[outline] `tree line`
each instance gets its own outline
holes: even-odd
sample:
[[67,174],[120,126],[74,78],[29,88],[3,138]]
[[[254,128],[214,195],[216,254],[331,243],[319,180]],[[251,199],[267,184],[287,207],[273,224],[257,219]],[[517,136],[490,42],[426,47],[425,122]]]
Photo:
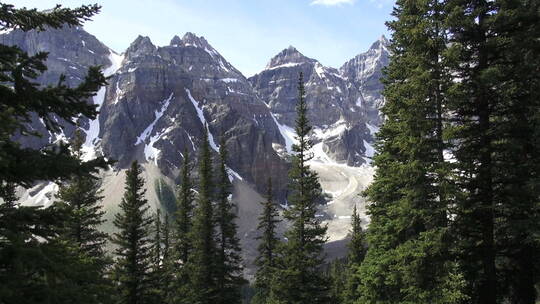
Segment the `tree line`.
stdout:
[[[374,181],[363,194],[369,199],[368,213],[371,221],[365,234],[359,216],[354,208],[348,257],[326,264],[323,251],[326,229],[316,215],[322,192],[317,175],[309,166],[311,142],[303,78],[299,77],[296,127],[297,139],[291,158],[289,208],[282,212],[289,226],[282,238],[277,232],[281,217],[273,199],[270,179],[259,223],[257,270],[253,287],[252,303],[422,303],[535,304],[539,285],[540,231],[540,1],[480,0],[397,0],[388,27],[392,31],[390,63],[384,74],[384,121],[377,135]],[[95,174],[112,163],[102,158],[83,163],[80,148],[83,139],[77,133],[72,145],[62,143],[40,150],[28,149],[11,140],[16,131],[28,136],[37,136],[27,125],[35,112],[52,133],[61,130],[57,118],[76,125],[79,115],[95,119],[97,109],[85,101],[107,82],[97,67],[91,68],[85,80],[76,88],[66,87],[61,79],[57,86],[40,87],[32,81],[45,70],[45,52],[30,56],[16,47],[0,45],[0,196],[4,202],[0,207],[0,303],[241,303],[242,263],[226,162],[226,144],[221,142],[217,162],[213,161],[207,134],[200,141],[197,183],[191,177],[193,166],[188,153],[184,151],[174,216],[149,213],[140,166],[135,162],[126,173],[125,192],[113,224],[119,229],[110,238],[115,247],[112,259],[103,248],[109,237],[97,228],[103,223],[99,187]],[[99,11],[99,6],[84,6],[77,9],[56,8],[46,13],[3,5],[0,14],[2,30],[13,28],[28,30],[81,24]],[[39,180],[60,181],[59,202],[48,208],[16,206],[15,186],[27,187]]]
[[[176,197],[176,210],[173,215],[150,212],[141,166],[135,161],[125,173],[124,194],[113,222],[116,231],[111,236],[100,230],[105,212],[100,204],[103,198],[97,173],[114,163],[102,157],[89,161],[83,161],[83,132],[77,129],[71,143],[59,142],[39,150],[28,148],[13,140],[13,135],[20,133],[24,136],[42,136],[28,128],[36,114],[52,134],[63,129],[59,121],[76,125],[80,116],[96,119],[96,106],[86,102],[107,80],[97,67],[91,67],[83,82],[73,89],[65,85],[63,75],[56,86],[41,86],[34,80],[46,70],[46,53],[29,55],[16,46],[0,45],[1,82],[0,177],[0,267],[0,303],[242,303],[242,286],[247,283],[243,276],[242,259],[228,169],[226,143],[222,138],[216,163],[209,145],[207,126],[198,151],[198,181],[192,179],[194,167],[188,151],[184,151]],[[301,302],[324,303],[328,302],[327,277],[320,271],[323,263],[322,249],[326,227],[321,225],[315,214],[322,191],[317,176],[309,167],[311,143],[309,139],[311,128],[306,115],[307,108],[302,76],[300,74],[297,130],[299,143],[294,146],[293,164],[290,174],[292,195],[289,199],[292,206],[284,215],[293,224],[285,235],[287,242],[281,242],[276,234],[277,216],[270,183],[259,226],[261,231],[255,301],[277,303]],[[2,29],[43,30],[65,26],[79,26],[100,10],[100,6],[85,6],[75,9],[56,8],[42,12],[32,9],[15,9],[12,5],[2,4],[0,18]],[[55,203],[46,208],[24,206],[17,203],[16,186],[28,187],[39,181],[52,181],[60,184]],[[112,256],[106,249],[108,242],[113,245]]]

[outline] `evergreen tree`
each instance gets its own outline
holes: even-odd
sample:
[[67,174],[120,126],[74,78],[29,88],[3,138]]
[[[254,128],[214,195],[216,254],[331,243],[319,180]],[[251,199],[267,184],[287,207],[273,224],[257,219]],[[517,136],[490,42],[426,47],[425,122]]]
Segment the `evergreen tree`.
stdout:
[[299,97],[296,109],[297,113],[295,132],[298,143],[293,145],[292,166],[289,173],[291,189],[289,200],[291,208],[285,211],[284,217],[291,222],[291,226],[285,234],[287,242],[283,245],[281,266],[277,274],[276,284],[271,292],[271,301],[290,303],[329,303],[328,281],[322,272],[322,266],[324,265],[323,246],[326,240],[325,236],[327,227],[322,225],[316,216],[317,206],[322,197],[322,193],[317,174],[309,168],[308,162],[313,156],[309,151],[312,146],[309,136],[312,129],[307,118],[307,105],[305,99],[305,91],[302,72],[300,73],[298,85]]
[[[68,215],[65,211],[57,208],[43,208],[15,206],[14,186],[30,186],[37,181],[53,181],[70,178],[74,175],[87,175],[107,166],[102,157],[86,163],[71,155],[67,145],[62,144],[41,149],[27,148],[12,140],[17,133],[27,136],[42,136],[28,128],[34,114],[43,121],[50,133],[61,131],[59,120],[74,124],[80,115],[93,119],[97,114],[95,105],[91,105],[86,102],[102,86],[107,82],[97,66],[90,68],[85,79],[75,88],[68,88],[62,76],[56,86],[41,87],[35,80],[47,69],[45,63],[48,53],[42,52],[30,56],[18,47],[0,44],[0,122],[0,194],[4,203],[0,205],[0,297],[3,303],[72,303],[80,300],[91,301],[77,296],[80,291],[76,283],[82,279],[88,265],[71,245],[57,237],[63,232],[63,225]],[[80,25],[101,9],[96,5],[70,9],[58,7],[42,12],[32,9],[16,9],[10,4],[0,4],[0,30],[20,29],[26,31]]]
[[173,303],[173,297],[175,293],[174,282],[174,258],[173,249],[171,245],[171,239],[170,220],[168,214],[166,214],[164,220],[162,228],[163,234],[163,248],[162,265],[163,273],[161,279],[161,288],[162,298],[163,303]]
[[[106,163],[102,157],[88,162],[83,162],[71,155],[67,145],[63,144],[45,149],[32,149],[23,147],[17,142],[13,141],[13,137],[17,132],[27,136],[43,136],[27,128],[34,114],[43,121],[48,131],[52,133],[60,132],[62,127],[59,121],[75,124],[80,115],[94,119],[97,113],[96,105],[88,104],[87,100],[94,95],[100,87],[107,83],[98,66],[89,68],[86,78],[75,88],[66,87],[65,77],[61,76],[56,86],[41,87],[34,79],[47,70],[46,64],[47,52],[39,52],[31,56],[18,47],[0,44],[0,58],[2,72],[0,76],[0,122],[0,181],[25,186],[31,186],[33,182],[40,180],[51,181],[61,178],[68,178],[73,174],[87,174],[106,167]],[[62,8],[58,6],[53,9],[42,12],[32,9],[16,9],[10,4],[0,4],[0,30],[20,29],[24,31],[37,30],[43,31],[47,28],[60,28],[64,26],[79,26],[100,10],[99,5],[83,6],[74,9]]]
[[258,251],[258,255],[254,262],[257,267],[257,271],[255,275],[255,283],[256,293],[253,300],[254,304],[265,304],[269,297],[272,283],[274,277],[274,272],[277,265],[279,240],[276,234],[276,229],[279,222],[278,216],[279,216],[277,208],[273,201],[271,177],[268,180],[266,199],[262,204],[263,210],[258,219],[259,221],[257,228],[260,234],[256,239],[259,240]]
[[217,250],[215,242],[216,234],[214,216],[214,208],[212,202],[213,194],[212,169],[212,158],[208,140],[208,132],[205,124],[205,130],[200,148],[199,165],[199,182],[197,202],[194,213],[192,230],[190,232],[190,242],[192,250],[187,259],[186,268],[188,279],[185,298],[186,303],[201,304],[206,304],[215,303],[216,288],[215,271],[215,259]]
[[[66,207],[70,216],[66,221],[65,234],[71,240],[86,254],[94,258],[103,258],[105,252],[104,248],[108,235],[97,228],[105,222],[103,218],[105,212],[99,204],[103,197],[100,194],[100,181],[94,176],[88,177],[73,175],[67,182],[60,185],[58,195],[59,203]],[[78,159],[82,159],[82,150],[83,138],[80,130],[76,129],[72,147],[73,155]]]
[[451,99],[449,110],[455,112],[453,140],[458,143],[455,154],[461,195],[457,208],[456,234],[460,236],[458,240],[459,258],[468,284],[467,292],[471,298],[471,303],[535,303],[537,295],[535,287],[539,278],[538,262],[540,245],[535,237],[539,231],[539,205],[540,189],[538,181],[539,171],[538,118],[540,81],[537,73],[540,53],[538,37],[540,29],[539,1],[464,1],[448,1],[447,7],[449,31],[451,35],[448,63],[449,68],[460,80],[454,82],[449,95]]
[[165,276],[163,261],[162,242],[163,242],[162,233],[161,211],[162,210],[158,209],[154,217],[155,218],[153,222],[154,226],[153,232],[154,234],[151,256],[150,261],[150,284],[151,288],[150,293],[150,303],[163,303],[164,299],[163,292],[165,286],[163,285]]
[[118,247],[114,250],[117,257],[114,273],[114,277],[118,290],[118,303],[132,304],[148,303],[151,285],[150,277],[152,253],[152,248],[150,230],[153,220],[147,213],[149,208],[147,201],[144,197],[145,192],[144,188],[144,180],[140,175],[142,170],[135,160],[126,174],[126,183],[124,196],[120,205],[121,212],[115,215],[114,224],[119,231],[113,235],[112,242]]
[[351,239],[348,245],[348,263],[355,265],[360,265],[365,258],[366,250],[366,246],[364,236],[364,232],[361,226],[361,219],[359,213],[358,215],[356,204],[353,208],[353,213],[351,219]]
[[328,278],[330,282],[330,303],[346,303],[345,298],[347,285],[348,273],[348,266],[347,259],[335,259],[329,263],[327,273]]
[[[86,280],[82,279],[77,282],[83,288],[86,295],[86,300],[97,298],[95,301],[103,302],[108,300],[110,296],[110,283],[106,277],[107,268],[110,263],[110,259],[106,256],[105,247],[108,235],[98,229],[105,221],[103,217],[105,213],[99,204],[102,198],[100,195],[100,181],[94,176],[89,177],[74,175],[66,182],[60,186],[58,194],[59,202],[56,202],[58,208],[64,208],[68,216],[64,224],[61,237],[73,244],[77,253],[84,259],[89,269],[85,270]],[[82,159],[82,150],[83,138],[80,130],[76,129],[72,145],[72,152],[77,159]]]
[[177,206],[175,216],[173,237],[170,267],[171,275],[171,288],[174,292],[169,295],[169,303],[185,303],[182,301],[187,300],[184,296],[190,292],[188,281],[189,277],[187,271],[187,266],[190,255],[193,249],[191,241],[194,211],[193,200],[194,202],[193,187],[191,176],[192,164],[191,164],[188,150],[186,149],[183,154],[183,162],[180,175],[180,180],[181,184],[178,191],[177,200]]
[[178,193],[176,217],[175,252],[179,261],[182,263],[186,263],[188,259],[191,248],[189,235],[192,228],[193,206],[194,197],[193,192],[193,185],[191,179],[191,171],[192,167],[187,149],[186,149],[183,155],[183,164],[181,170],[181,185]]
[[245,281],[242,276],[241,253],[240,242],[236,234],[237,230],[236,217],[232,200],[231,187],[228,171],[226,165],[227,154],[226,143],[222,136],[219,149],[219,162],[217,188],[216,225],[218,229],[216,266],[215,267],[216,282],[217,294],[215,303],[241,303],[241,288]]
[[348,245],[347,265],[348,267],[344,271],[346,278],[344,283],[345,287],[343,291],[342,298],[343,303],[354,303],[354,301],[360,297],[358,290],[361,280],[358,274],[358,270],[364,260],[366,252],[366,244],[363,230],[361,226],[361,220],[355,204],[353,208],[353,212],[351,220],[351,239]]
[[444,1],[397,1],[397,2],[392,15],[397,19],[388,23],[389,28],[393,31],[391,47],[391,61],[385,72],[384,91],[386,102],[382,110],[386,118],[377,136],[376,148],[378,152],[374,159],[374,165],[377,169],[374,180],[365,193],[371,202],[368,208],[371,221],[367,235],[369,246],[367,254],[357,275],[361,282],[360,291],[360,303],[456,303],[462,300],[461,282],[450,250],[448,208],[455,203],[451,180],[451,166],[444,158],[444,152],[448,145],[444,138],[448,122],[444,110],[448,103],[444,93],[449,85],[450,77],[444,67],[442,58],[447,46],[447,41],[442,14]]

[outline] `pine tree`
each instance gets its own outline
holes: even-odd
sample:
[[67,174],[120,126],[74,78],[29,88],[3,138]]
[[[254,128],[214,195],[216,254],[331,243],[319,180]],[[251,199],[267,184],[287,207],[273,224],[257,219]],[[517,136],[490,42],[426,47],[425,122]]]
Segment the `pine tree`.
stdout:
[[[0,298],[5,303],[72,303],[81,300],[76,294],[81,290],[71,284],[82,279],[88,265],[69,244],[58,238],[68,214],[57,208],[43,208],[15,206],[14,186],[30,187],[35,181],[54,181],[71,178],[74,174],[89,176],[108,164],[102,157],[86,163],[71,155],[68,146],[64,144],[38,149],[27,148],[12,140],[18,132],[25,136],[41,136],[28,128],[34,114],[43,121],[48,131],[53,133],[61,130],[60,120],[75,124],[77,118],[83,116],[93,119],[97,114],[95,105],[88,104],[87,100],[102,86],[106,84],[105,78],[97,66],[90,68],[85,79],[75,88],[68,88],[62,76],[56,86],[41,87],[35,80],[48,69],[45,63],[47,55],[44,51],[30,56],[18,47],[0,44],[0,64],[2,72],[0,76],[0,133],[0,194],[4,202],[0,208]],[[95,5],[70,9],[58,7],[42,12],[32,9],[16,9],[10,4],[0,4],[0,30],[20,29],[26,31],[69,26],[79,26],[99,11],[100,7]],[[82,299],[87,302],[93,299]]]
[[232,201],[231,186],[226,164],[227,156],[226,142],[222,136],[219,149],[219,162],[217,188],[216,225],[218,229],[216,266],[215,269],[217,294],[215,303],[241,303],[241,288],[245,281],[242,276],[241,253],[240,242],[236,234],[237,232],[236,215],[234,212],[234,206]]
[[[87,296],[86,300],[97,297],[96,301],[107,301],[110,296],[110,283],[106,277],[106,272],[110,262],[107,256],[104,248],[107,241],[108,235],[99,230],[99,226],[106,222],[103,218],[105,213],[99,204],[102,198],[100,195],[100,181],[95,176],[87,177],[74,175],[66,182],[60,186],[58,194],[59,201],[56,206],[58,208],[64,208],[68,216],[65,222],[61,236],[63,238],[74,246],[76,251],[89,267],[85,272],[87,279],[82,279],[78,282]],[[80,130],[76,129],[72,145],[72,152],[77,159],[82,159],[82,150],[83,138]]]
[[300,74],[298,83],[299,99],[297,104],[296,133],[297,144],[293,145],[292,166],[289,173],[291,189],[289,200],[291,208],[285,211],[284,217],[291,222],[291,226],[285,234],[287,242],[283,245],[281,266],[278,271],[276,283],[271,292],[271,301],[290,303],[329,303],[328,280],[321,271],[324,264],[323,247],[326,240],[326,226],[322,225],[316,216],[317,206],[322,197],[322,193],[317,174],[309,168],[308,161],[313,157],[309,151],[312,146],[309,136],[312,129],[307,118],[307,105],[305,99],[305,91],[302,74]]
[[163,292],[165,273],[164,271],[162,245],[163,240],[162,233],[161,211],[159,208],[154,216],[153,226],[153,233],[154,235],[151,253],[150,264],[150,279],[149,303],[163,303],[164,299]]
[[343,303],[354,303],[354,301],[360,297],[358,290],[362,278],[358,274],[358,270],[364,260],[366,253],[366,244],[364,232],[361,226],[361,219],[357,211],[356,204],[353,208],[353,212],[351,220],[351,239],[348,245],[347,265],[347,269],[345,270],[346,278],[344,283],[345,287],[343,291],[342,299]]
[[540,245],[533,235],[537,235],[540,227],[539,223],[538,142],[536,135],[538,131],[539,86],[538,75],[539,41],[529,37],[537,37],[540,30],[539,2],[535,1],[448,1],[447,9],[451,48],[447,60],[449,68],[460,80],[455,81],[450,91],[451,104],[449,110],[455,112],[453,140],[458,143],[455,154],[461,195],[457,210],[456,233],[460,236],[458,244],[460,263],[468,283],[467,290],[472,303],[535,303],[539,273],[538,263]]
[[162,265],[163,273],[161,278],[161,284],[160,286],[162,295],[163,303],[173,303],[173,297],[175,293],[174,282],[174,258],[173,249],[171,245],[171,240],[170,219],[168,214],[166,214],[164,220],[162,228],[163,234]]
[[385,104],[382,110],[386,118],[377,136],[376,148],[378,152],[374,159],[376,170],[375,179],[365,192],[370,202],[368,209],[371,221],[367,235],[369,249],[357,275],[361,282],[360,290],[361,303],[455,303],[462,300],[461,280],[457,279],[456,266],[450,250],[451,245],[447,212],[454,203],[455,192],[452,188],[451,164],[444,159],[444,152],[450,144],[443,139],[449,122],[444,108],[449,104],[445,94],[450,82],[450,77],[443,64],[447,43],[443,17],[444,1],[397,1],[393,14],[396,19],[387,24],[393,32],[391,47],[391,61],[385,72],[384,85]]
[[181,185],[178,193],[176,217],[175,252],[180,262],[186,263],[188,259],[191,248],[189,235],[192,228],[193,206],[194,197],[193,192],[193,187],[191,179],[191,171],[192,167],[187,149],[186,149],[183,155],[184,157],[181,173]]
[[173,237],[170,266],[171,276],[171,288],[174,292],[169,295],[169,303],[184,303],[185,295],[190,292],[187,267],[189,259],[193,249],[191,244],[194,211],[193,200],[194,202],[193,187],[191,179],[191,174],[192,166],[187,148],[183,154],[183,162],[180,175],[180,180],[181,184],[178,191],[177,198],[177,206],[175,216]]
[[330,262],[328,266],[327,275],[330,282],[330,303],[334,303],[338,304],[345,303],[346,287],[348,275],[348,266],[347,259],[336,259]]
[[[45,64],[47,52],[40,52],[31,56],[16,46],[7,46],[0,43],[0,56],[2,64],[0,103],[0,151],[2,156],[0,160],[0,181],[25,186],[31,186],[33,182],[40,180],[53,181],[59,178],[68,178],[73,174],[82,174],[95,173],[100,168],[105,168],[107,164],[102,157],[88,162],[82,162],[71,155],[66,144],[45,149],[32,149],[23,147],[12,139],[17,132],[27,136],[41,136],[27,127],[32,120],[33,113],[42,119],[48,131],[54,133],[61,131],[62,127],[58,121],[74,124],[80,115],[94,119],[97,113],[96,105],[88,104],[87,100],[94,95],[100,87],[107,83],[98,66],[89,68],[86,78],[75,88],[67,87],[63,75],[56,86],[40,87],[35,79],[48,69]],[[78,26],[100,11],[99,5],[83,6],[73,9],[57,7],[47,11],[41,12],[34,9],[16,9],[10,4],[0,4],[0,30],[20,29],[24,31],[37,30],[43,31],[49,28],[60,28],[65,25],[70,26]]]
[[112,242],[118,247],[114,250],[117,257],[114,273],[114,277],[118,290],[118,303],[133,304],[148,303],[151,284],[149,275],[151,268],[152,248],[150,230],[153,220],[148,213],[149,206],[145,198],[144,181],[140,175],[142,170],[135,160],[126,174],[126,183],[124,196],[120,205],[121,212],[115,215],[114,224],[119,231],[113,234]]
[[213,190],[212,173],[212,158],[208,140],[208,132],[206,127],[200,148],[199,165],[199,182],[197,204],[194,211],[193,224],[190,234],[190,242],[192,249],[187,261],[186,268],[188,279],[187,290],[185,299],[186,303],[203,304],[207,304],[214,303],[216,293],[215,268],[215,259],[217,250],[215,242],[216,233],[212,200],[214,196]]
[[[70,216],[66,222],[65,234],[71,240],[86,254],[94,258],[102,258],[105,252],[104,247],[108,237],[106,233],[98,230],[99,226],[106,222],[103,218],[105,213],[99,204],[103,197],[100,194],[100,182],[95,176],[87,177],[74,175],[65,183],[60,186],[58,194],[59,203],[64,205],[68,210]],[[82,159],[82,148],[83,140],[81,131],[77,128],[72,145],[72,149],[74,156],[78,159]]]
[[263,210],[258,219],[259,221],[257,228],[260,234],[256,239],[259,240],[258,251],[258,255],[254,262],[257,267],[257,271],[255,275],[255,283],[256,293],[252,302],[256,304],[265,304],[270,295],[271,285],[274,278],[274,273],[277,266],[279,240],[276,234],[277,225],[280,221],[278,217],[279,216],[277,208],[273,201],[273,196],[271,178],[268,181],[266,199],[262,204]]

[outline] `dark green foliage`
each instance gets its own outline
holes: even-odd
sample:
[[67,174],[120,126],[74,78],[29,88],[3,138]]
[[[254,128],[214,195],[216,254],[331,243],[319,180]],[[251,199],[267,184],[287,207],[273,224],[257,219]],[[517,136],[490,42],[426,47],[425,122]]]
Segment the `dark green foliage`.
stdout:
[[149,206],[145,198],[144,181],[140,175],[141,169],[136,160],[126,174],[126,183],[124,196],[119,206],[121,211],[115,215],[114,224],[118,231],[112,238],[113,244],[117,246],[115,253],[117,257],[114,272],[114,277],[118,291],[117,297],[119,303],[135,304],[140,303],[148,303],[151,286],[151,279],[150,275],[152,258],[156,259],[152,254],[151,228],[153,220],[148,213]]
[[371,222],[368,234],[369,250],[360,270],[361,290],[361,303],[453,303],[460,302],[489,304],[502,303],[534,303],[537,297],[535,287],[539,279],[538,259],[540,246],[538,242],[540,189],[538,181],[539,166],[538,119],[540,78],[537,73],[540,47],[537,37],[540,30],[539,1],[485,1],[449,0],[445,1],[398,1],[394,13],[396,20],[388,24],[393,33],[391,64],[386,71],[385,90],[386,104],[383,111],[387,118],[378,135],[375,181],[366,192],[372,203],[369,208]]
[[331,285],[330,288],[330,303],[346,303],[345,300],[346,291],[347,285],[346,287],[348,276],[349,264],[346,259],[335,259],[328,265],[328,269],[326,270],[326,274],[328,278]]
[[[343,270],[343,274],[345,277],[344,282],[339,281],[339,284],[343,283],[344,287],[342,293],[340,294],[342,303],[354,303],[354,301],[360,297],[359,291],[358,290],[361,283],[361,278],[358,272],[358,270],[362,263],[365,257],[367,249],[367,246],[365,238],[365,234],[361,226],[361,220],[355,204],[353,211],[351,222],[351,239],[348,248],[347,263]],[[336,281],[334,280],[333,284],[335,285]]]
[[217,291],[216,299],[214,303],[241,303],[241,287],[245,282],[242,276],[241,253],[240,242],[236,234],[237,230],[236,216],[232,200],[231,187],[228,171],[226,166],[227,154],[226,143],[223,137],[219,149],[219,159],[217,187],[217,202],[215,218],[216,218],[216,227],[218,228],[217,247],[217,254],[215,264],[216,285]]
[[[104,159],[100,158],[84,163],[71,155],[67,145],[51,146],[46,149],[36,150],[21,147],[19,143],[12,141],[11,137],[18,132],[26,136],[43,136],[28,129],[27,124],[31,122],[31,113],[36,114],[44,123],[48,131],[55,133],[61,131],[60,119],[74,125],[80,114],[93,119],[97,114],[95,105],[87,104],[87,100],[94,95],[99,88],[107,83],[98,67],[91,67],[84,81],[75,88],[66,87],[63,75],[56,86],[40,87],[34,80],[47,69],[45,62],[48,53],[41,52],[30,56],[16,46],[8,46],[0,44],[0,83],[0,119],[2,123],[0,127],[0,180],[28,186],[37,180],[54,180],[58,178],[67,178],[74,174],[88,174],[106,166]],[[47,26],[58,28],[65,24],[78,25],[100,10],[98,6],[81,7],[75,10],[57,8],[46,13],[33,10],[18,10],[9,5],[1,4],[0,15],[0,23],[4,29],[20,28],[24,30],[43,29]]]
[[[60,186],[58,194],[59,203],[68,209],[69,217],[66,221],[65,236],[74,242],[82,251],[90,256],[97,258],[102,258],[104,254],[104,246],[107,240],[107,234],[98,230],[99,226],[106,222],[103,218],[105,212],[99,204],[103,197],[100,194],[100,182],[95,176],[85,177],[74,175],[65,183]],[[76,130],[72,146],[73,153],[77,159],[82,159],[82,150],[83,138],[80,130]]]
[[159,208],[155,214],[154,227],[154,237],[151,257],[150,284],[151,286],[149,303],[167,303],[172,300],[173,292],[173,284],[172,259],[170,241],[169,219],[166,214],[162,223],[161,212]]
[[364,232],[361,226],[361,219],[357,211],[356,204],[353,208],[353,213],[351,219],[351,239],[348,245],[348,261],[350,264],[359,265],[363,262],[367,250]]
[[181,170],[181,184],[178,192],[176,213],[175,220],[175,253],[179,261],[186,264],[191,249],[190,238],[190,232],[192,228],[193,206],[194,197],[193,186],[191,179],[191,173],[192,167],[187,149],[184,153],[184,161]]
[[461,81],[454,83],[449,91],[451,100],[449,110],[457,113],[452,137],[460,144],[454,149],[459,172],[458,181],[462,195],[457,210],[456,232],[460,237],[458,241],[458,253],[468,286],[467,292],[473,303],[499,303],[504,300],[513,303],[535,303],[537,296],[536,286],[540,274],[537,261],[540,257],[540,244],[536,237],[540,231],[539,208],[540,197],[538,124],[540,79],[538,73],[540,46],[538,38],[540,31],[540,3],[536,1],[448,1],[447,8],[449,32],[453,33],[448,54],[448,65]]
[[172,291],[169,297],[169,303],[185,303],[184,300],[188,300],[183,296],[189,293],[189,280],[187,264],[192,250],[191,242],[194,211],[194,194],[191,176],[192,165],[190,161],[189,153],[186,148],[183,154],[183,163],[181,169],[180,177],[181,183],[177,193],[176,204],[177,204],[173,228],[171,258],[170,265],[171,279],[170,283]]
[[450,165],[444,160],[443,153],[448,143],[444,139],[447,122],[443,110],[448,103],[443,92],[449,85],[449,75],[445,70],[440,59],[447,45],[443,26],[441,1],[397,1],[393,14],[397,20],[388,23],[389,28],[394,31],[391,47],[392,53],[390,64],[386,70],[384,95],[387,101],[382,111],[387,117],[377,136],[377,154],[373,160],[377,170],[374,181],[365,192],[371,203],[367,209],[371,219],[368,234],[369,249],[357,275],[361,283],[360,290],[361,303],[456,303],[463,300],[459,277],[455,272],[455,262],[450,252],[448,209],[455,197],[449,194],[451,190]]
[[259,240],[258,251],[258,255],[255,261],[257,267],[257,271],[255,275],[255,294],[253,299],[253,303],[265,303],[269,297],[275,270],[277,265],[279,240],[276,234],[276,227],[280,221],[278,217],[279,216],[277,208],[273,201],[272,185],[270,177],[268,181],[266,200],[262,202],[263,210],[258,219],[259,221],[257,228],[260,234],[256,239]]
[[176,200],[174,190],[165,182],[163,178],[158,178],[160,179],[155,180],[154,185],[155,191],[160,204],[165,210],[167,214],[175,214],[177,206],[176,205]]
[[185,300],[187,303],[202,304],[206,304],[215,303],[216,288],[215,273],[215,260],[217,252],[216,243],[216,234],[213,205],[212,204],[213,193],[212,180],[212,159],[208,139],[208,132],[205,125],[205,132],[199,149],[200,153],[199,160],[199,182],[197,204],[194,212],[192,229],[190,232],[190,241],[192,250],[185,266],[188,277]]
[[290,209],[286,210],[284,215],[287,220],[291,222],[291,226],[285,234],[287,240],[283,245],[279,268],[276,274],[276,278],[271,291],[271,301],[287,303],[329,303],[329,283],[321,270],[324,263],[323,246],[326,240],[326,226],[322,225],[316,216],[317,206],[321,198],[321,190],[317,174],[311,170],[307,162],[312,158],[309,150],[312,146],[309,136],[311,129],[307,116],[307,105],[305,99],[305,92],[302,73],[300,75],[298,84],[299,98],[297,105],[297,116],[295,129],[298,143],[293,146],[292,167],[289,173],[291,193],[289,199]]
[[160,278],[159,286],[161,294],[162,303],[174,303],[172,300],[176,293],[174,286],[174,258],[173,249],[171,245],[172,237],[171,238],[170,220],[169,216],[165,214],[165,216],[162,228],[163,239],[162,240],[162,271],[163,273]]
[[[61,126],[57,121],[64,121],[74,124],[81,115],[93,119],[96,115],[95,105],[90,105],[86,102],[106,82],[98,67],[91,68],[83,82],[75,88],[67,87],[62,76],[56,86],[41,87],[36,81],[37,77],[48,69],[45,64],[47,54],[43,52],[30,56],[16,46],[0,45],[0,195],[4,201],[0,206],[0,298],[3,303],[94,303],[104,300],[89,295],[93,285],[89,282],[96,282],[95,259],[82,256],[80,247],[60,236],[67,232],[64,226],[70,217],[68,210],[54,206],[46,209],[31,207],[15,206],[14,186],[29,186],[38,181],[53,181],[81,176],[87,177],[108,165],[102,157],[86,163],[71,154],[66,143],[37,150],[23,147],[11,139],[19,133],[25,136],[42,136],[27,128],[33,114],[42,119],[50,133],[60,132]],[[98,5],[86,6],[75,9],[63,9],[59,7],[45,12],[23,9],[15,9],[12,5],[0,4],[0,30],[20,28],[25,31],[34,29],[43,30],[48,27],[59,28],[65,24],[79,26],[100,10]],[[86,236],[97,237],[94,241],[88,241],[83,247],[94,254],[98,249],[100,235],[87,232]]]
[[[86,268],[84,272],[87,278],[92,280],[78,280],[71,283],[80,284],[86,294],[81,294],[87,301],[92,300],[101,302],[109,300],[111,293],[111,285],[106,276],[107,269],[111,262],[104,249],[108,235],[98,229],[105,221],[103,217],[105,213],[100,205],[100,181],[94,176],[89,177],[74,175],[66,182],[61,185],[58,194],[59,201],[55,207],[64,209],[68,215],[61,234],[61,238],[71,245],[84,261]],[[75,157],[81,160],[83,139],[81,131],[77,128],[72,145],[72,150]]]
[[0,4],[0,30],[18,28],[24,31],[29,31],[35,29],[44,30],[48,27],[55,28],[59,28],[65,25],[74,26],[81,26],[84,21],[88,21],[91,17],[99,12],[100,6],[96,4],[92,5],[85,5],[78,8],[71,9],[69,8],[63,8],[59,5],[52,9],[45,12],[34,9],[29,9],[25,8],[19,9],[15,9],[13,5],[9,4]]

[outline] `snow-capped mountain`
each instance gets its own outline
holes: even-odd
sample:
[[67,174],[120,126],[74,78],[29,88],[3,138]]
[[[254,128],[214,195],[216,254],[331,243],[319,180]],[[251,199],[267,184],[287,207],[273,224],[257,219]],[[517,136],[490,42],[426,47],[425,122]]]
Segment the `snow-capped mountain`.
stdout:
[[[341,163],[356,166],[369,162],[372,152],[373,131],[379,122],[378,106],[382,104],[380,92],[381,88],[380,82],[381,68],[388,62],[387,39],[382,37],[367,52],[359,55],[347,63],[339,70],[324,66],[316,60],[305,56],[292,46],[282,51],[272,58],[264,70],[249,79],[261,99],[268,103],[280,129],[289,130],[294,125],[298,75],[302,72],[304,77],[310,122],[315,126],[314,140],[321,143],[321,149],[333,159]],[[373,79],[377,78],[375,85]]]
[[352,59],[346,62],[340,69],[340,74],[348,80],[354,87],[354,97],[358,105],[363,108],[371,124],[376,125],[380,124],[381,118],[379,109],[385,103],[381,93],[383,86],[380,80],[382,76],[382,69],[389,64],[389,52],[388,48],[389,42],[385,36],[381,36],[377,41],[373,43],[369,50],[356,56]]
[[[367,51],[350,60],[339,69],[324,66],[316,60],[307,57],[293,47],[285,49],[271,59],[263,71],[247,79],[203,38],[191,33],[173,37],[169,45],[156,47],[148,37],[138,36],[122,54],[115,53],[81,28],[66,28],[41,32],[15,30],[0,36],[0,43],[20,46],[31,54],[41,51],[49,51],[48,70],[39,80],[44,84],[56,83],[60,74],[65,74],[69,86],[79,83],[90,65],[101,65],[106,75],[111,76],[108,85],[89,101],[99,106],[100,114],[95,121],[81,120],[81,124],[86,133],[85,150],[87,158],[103,155],[117,161],[114,170],[103,173],[104,203],[111,219],[121,199],[125,170],[133,160],[139,160],[144,165],[148,199],[157,209],[161,203],[154,188],[158,180],[173,186],[186,149],[195,160],[204,128],[208,128],[212,148],[216,151],[223,137],[230,156],[227,165],[235,187],[234,198],[238,204],[239,230],[248,258],[254,251],[253,239],[261,198],[268,176],[272,177],[277,199],[286,207],[288,155],[293,143],[298,74],[303,71],[310,119],[314,127],[313,168],[319,173],[322,185],[329,198],[329,205],[322,206],[320,216],[329,223],[329,232],[332,242],[346,237],[352,205],[357,204],[363,210],[363,200],[356,194],[370,182],[372,171],[368,164],[373,153],[372,142],[380,120],[379,108],[383,102],[380,80],[381,70],[388,62],[387,40],[383,36]],[[73,135],[73,126],[67,125],[62,134],[48,134],[40,121],[36,119],[31,126],[45,135],[41,138],[18,138],[27,146],[38,148],[58,140],[65,140]],[[25,204],[50,204],[57,188],[54,183],[46,183],[20,193]]]
[[174,177],[186,149],[192,156],[196,154],[204,128],[208,128],[211,145],[216,151],[223,136],[231,156],[228,164],[236,179],[244,179],[257,185],[263,185],[268,171],[283,175],[287,166],[273,150],[272,143],[284,143],[265,103],[256,96],[255,92],[245,77],[221,56],[204,38],[188,33],[181,40],[177,35],[172,39],[170,45],[161,47],[154,46],[148,37],[138,37],[126,51],[120,67],[110,80],[100,116],[100,122],[104,127],[100,132],[101,144],[104,154],[118,161],[118,167],[126,167],[133,159],[156,164],[166,176]]

